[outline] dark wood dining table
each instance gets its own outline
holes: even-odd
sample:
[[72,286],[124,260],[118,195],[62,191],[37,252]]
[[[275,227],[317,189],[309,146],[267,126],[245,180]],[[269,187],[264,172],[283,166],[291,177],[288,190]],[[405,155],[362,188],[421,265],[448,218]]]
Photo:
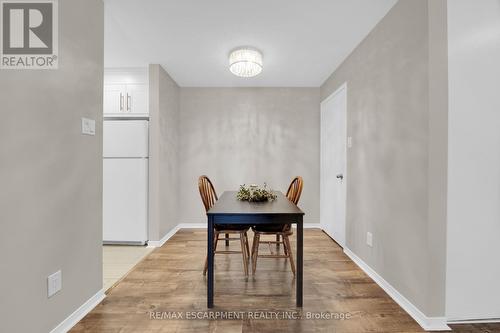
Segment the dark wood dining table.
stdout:
[[245,224],[250,226],[260,224],[297,224],[296,239],[296,307],[303,307],[303,218],[304,214],[295,204],[288,200],[284,194],[276,191],[276,200],[261,202],[257,202],[239,201],[236,197],[237,191],[225,191],[214,205],[207,213],[208,223],[207,255],[208,259],[207,294],[207,304],[208,308],[213,308],[214,304],[214,253],[213,249],[214,245],[214,224],[218,225]]

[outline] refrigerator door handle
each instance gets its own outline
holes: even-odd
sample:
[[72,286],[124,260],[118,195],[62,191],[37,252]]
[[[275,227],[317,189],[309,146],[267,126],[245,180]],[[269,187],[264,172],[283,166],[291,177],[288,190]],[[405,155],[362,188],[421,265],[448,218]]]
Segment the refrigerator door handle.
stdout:
[[131,95],[130,97],[129,93],[127,93],[127,111],[130,111],[131,109]]
[[123,111],[123,95],[124,94],[120,93],[120,111]]

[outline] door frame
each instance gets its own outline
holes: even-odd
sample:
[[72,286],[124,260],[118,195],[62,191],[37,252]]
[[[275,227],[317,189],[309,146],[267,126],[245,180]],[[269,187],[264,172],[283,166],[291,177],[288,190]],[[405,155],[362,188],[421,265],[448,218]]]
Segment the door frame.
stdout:
[[[336,90],[323,100],[320,104],[320,134],[322,129],[321,119],[324,105],[329,101],[334,98],[342,92],[345,92],[345,118],[344,116],[345,124],[344,122],[345,134],[344,142],[345,148],[345,152],[343,180],[345,182],[344,193],[344,238],[345,242],[341,242],[338,238],[337,240],[330,231],[325,222],[321,220],[321,205],[320,208],[320,225],[323,231],[329,235],[333,240],[343,248],[345,248],[347,244],[347,184],[348,179],[347,162],[347,151],[349,148],[348,144],[347,121],[347,111],[348,91],[348,87],[347,82],[343,82]],[[321,140],[321,133],[320,136],[320,206],[321,204],[321,186],[322,179],[321,164],[322,157]]]

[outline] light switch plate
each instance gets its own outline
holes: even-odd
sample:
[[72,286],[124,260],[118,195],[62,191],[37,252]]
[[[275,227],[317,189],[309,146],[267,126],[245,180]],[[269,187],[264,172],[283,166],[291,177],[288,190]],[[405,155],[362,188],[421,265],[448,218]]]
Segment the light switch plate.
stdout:
[[373,247],[373,236],[371,232],[367,232],[367,235],[366,242],[369,247]]
[[61,270],[58,271],[48,276],[47,281],[48,291],[48,295],[49,299],[51,297],[62,289],[62,275]]
[[350,136],[348,137],[347,138],[347,146],[348,148],[352,148],[352,137]]
[[81,134],[94,136],[95,134],[95,120],[87,118],[82,117],[81,120],[81,132],[83,133]]

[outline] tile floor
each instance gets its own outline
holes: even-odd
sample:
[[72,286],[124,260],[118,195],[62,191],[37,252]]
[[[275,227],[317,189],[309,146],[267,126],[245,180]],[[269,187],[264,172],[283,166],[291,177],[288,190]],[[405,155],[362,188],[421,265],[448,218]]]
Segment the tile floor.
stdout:
[[133,246],[111,245],[103,245],[103,286],[105,291],[112,287],[115,283],[119,281],[138,263],[151,252],[155,249],[144,246]]

